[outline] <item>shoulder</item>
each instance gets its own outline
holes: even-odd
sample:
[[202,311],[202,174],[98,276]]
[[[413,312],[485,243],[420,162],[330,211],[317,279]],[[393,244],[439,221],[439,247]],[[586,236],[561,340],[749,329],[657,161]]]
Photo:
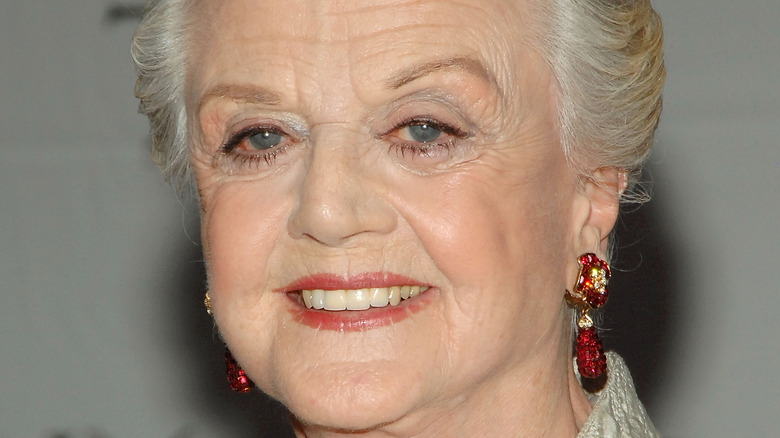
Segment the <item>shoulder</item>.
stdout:
[[632,378],[622,358],[614,353],[608,353],[608,378],[606,386],[594,397],[595,402],[590,415],[579,433],[577,438],[655,438],[660,436],[650,420],[644,407],[638,398],[634,387]]

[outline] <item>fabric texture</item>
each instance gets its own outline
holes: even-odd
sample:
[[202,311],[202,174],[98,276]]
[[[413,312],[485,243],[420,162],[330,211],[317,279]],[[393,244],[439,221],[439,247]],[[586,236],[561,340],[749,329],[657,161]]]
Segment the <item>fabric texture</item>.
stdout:
[[637,396],[631,375],[621,357],[614,353],[607,353],[608,375],[606,386],[591,399],[592,411],[577,437],[582,438],[655,438],[661,437],[652,424],[644,407]]

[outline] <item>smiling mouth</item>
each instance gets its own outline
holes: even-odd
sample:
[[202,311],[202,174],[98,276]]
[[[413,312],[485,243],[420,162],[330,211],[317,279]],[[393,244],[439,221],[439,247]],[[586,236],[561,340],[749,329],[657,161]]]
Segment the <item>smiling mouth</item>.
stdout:
[[329,290],[317,289],[300,291],[300,296],[305,306],[310,309],[334,311],[355,310],[366,310],[372,307],[379,308],[389,306],[393,307],[397,306],[403,301],[421,294],[428,290],[429,286],[409,285],[378,288],[371,288],[336,290]]

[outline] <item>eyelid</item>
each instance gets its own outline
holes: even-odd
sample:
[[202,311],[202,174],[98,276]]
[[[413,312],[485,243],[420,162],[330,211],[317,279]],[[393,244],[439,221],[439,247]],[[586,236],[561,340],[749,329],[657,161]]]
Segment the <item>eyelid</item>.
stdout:
[[455,125],[445,122],[443,122],[434,117],[428,116],[412,116],[396,124],[390,129],[383,133],[376,135],[380,138],[386,138],[395,132],[413,125],[427,124],[435,128],[448,135],[450,135],[458,139],[463,139],[468,138],[472,135]]
[[[289,153],[290,148],[306,141],[308,134],[307,128],[297,120],[284,114],[274,114],[273,117],[248,117],[239,115],[225,125],[225,139],[217,146],[217,153],[213,155],[213,166],[224,168],[228,172],[252,172],[269,170],[275,168],[276,160],[285,156]],[[267,149],[256,149],[243,143],[251,141],[250,137],[265,132],[270,132],[281,136],[281,142]]]
[[[419,115],[406,118],[384,133],[377,135],[377,139],[388,143],[390,153],[396,156],[400,164],[408,170],[415,173],[441,170],[464,156],[471,150],[469,139],[473,137],[473,133],[460,128],[459,124],[444,122],[440,118],[427,115]],[[407,129],[412,125],[426,124],[440,131],[442,135],[434,140],[427,142],[416,141],[400,137],[399,131]]]
[[[380,116],[378,120],[392,120],[399,116],[417,116],[423,119],[428,118],[440,122],[447,120],[472,132],[476,131],[477,126],[472,118],[468,109],[474,102],[462,99],[457,91],[436,87],[416,90],[399,97],[389,104]],[[445,123],[451,125],[453,123]]]
[[301,141],[308,136],[308,129],[301,123],[292,117],[278,116],[271,118],[258,118],[250,122],[246,121],[239,123],[232,123],[227,126],[245,126],[236,130],[229,128],[227,138],[222,144],[220,150],[226,152],[228,152],[236,147],[241,141],[244,138],[260,132],[267,131],[280,135],[295,142]]
[[264,132],[270,132],[285,137],[289,137],[288,134],[274,126],[262,125],[252,125],[242,129],[235,133],[230,135],[223,145],[221,146],[220,150],[224,152],[229,152],[235,149],[243,141],[254,135]]

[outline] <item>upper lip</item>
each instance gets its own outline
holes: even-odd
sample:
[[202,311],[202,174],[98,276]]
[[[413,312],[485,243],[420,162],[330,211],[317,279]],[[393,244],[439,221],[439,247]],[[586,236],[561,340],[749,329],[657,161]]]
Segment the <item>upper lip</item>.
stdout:
[[379,288],[408,285],[415,285],[426,286],[426,284],[407,276],[388,272],[366,272],[354,275],[341,275],[325,273],[314,274],[299,278],[277,290],[283,292],[288,292],[304,290],[314,290],[318,289],[329,290],[349,290],[371,288]]

